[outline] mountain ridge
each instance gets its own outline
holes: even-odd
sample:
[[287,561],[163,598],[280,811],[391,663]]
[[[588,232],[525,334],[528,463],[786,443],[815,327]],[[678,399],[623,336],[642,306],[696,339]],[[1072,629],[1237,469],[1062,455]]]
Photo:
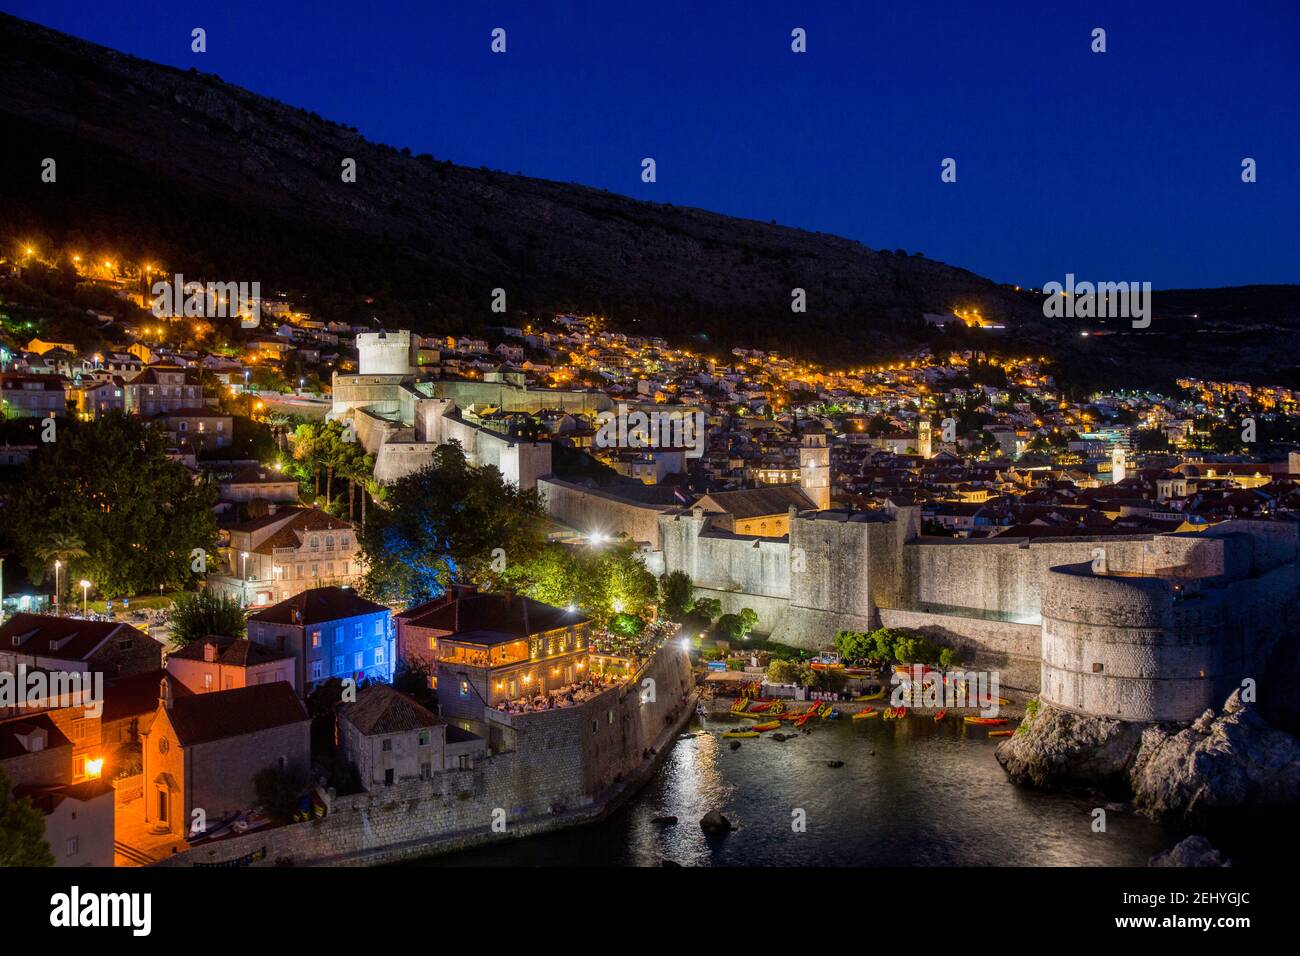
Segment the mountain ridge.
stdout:
[[[58,246],[80,243],[179,266],[196,275],[263,282],[264,290],[286,288],[326,317],[443,332],[474,331],[524,314],[563,311],[604,313],[616,327],[709,347],[774,348],[843,365],[940,340],[923,315],[970,307],[1009,329],[1006,336],[968,332],[964,340],[993,348],[1003,341],[1050,351],[1097,373],[1142,374],[1177,355],[1192,368],[1212,368],[1179,331],[1170,343],[1124,336],[1124,348],[1099,338],[1082,350],[1076,325],[1043,317],[1041,298],[920,255],[874,249],[844,237],[622,196],[595,188],[452,164],[367,140],[354,129],[198,72],[160,65],[0,13],[0,116],[15,147],[0,154],[0,226],[11,240],[35,234]],[[1300,325],[1300,286],[1270,286],[1254,293],[1214,290],[1234,338],[1243,314],[1251,319],[1232,361],[1248,374],[1271,374],[1279,360],[1265,340]],[[1157,294],[1157,305],[1204,314],[1199,289]],[[58,184],[40,182],[40,162],[48,155],[58,159]],[[508,315],[489,309],[496,288],[506,289]],[[342,161],[357,161],[357,183],[342,182]],[[791,294],[805,289],[807,313],[791,312]],[[1157,365],[1134,360],[1148,352],[1156,355]]]

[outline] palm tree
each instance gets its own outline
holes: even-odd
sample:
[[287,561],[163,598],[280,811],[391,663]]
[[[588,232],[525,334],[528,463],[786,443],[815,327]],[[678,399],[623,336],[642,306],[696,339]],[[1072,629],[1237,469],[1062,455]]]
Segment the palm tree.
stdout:
[[377,502],[382,502],[386,493],[380,482],[371,474],[362,478],[361,511],[361,530],[365,531],[366,519],[366,501],[367,495]]
[[303,423],[295,430],[292,441],[293,457],[297,460],[312,468],[315,481],[313,500],[320,495],[320,458],[322,450],[321,434],[319,426],[313,423]]
[[289,416],[281,413],[271,413],[265,416],[265,421],[274,436],[278,450],[283,451],[285,438],[292,420]]
[[[70,561],[88,557],[89,553],[85,548],[85,542],[75,534],[64,532],[53,532],[43,544],[34,549],[34,554],[41,563],[37,569],[32,569],[31,576],[37,584],[44,578],[44,567],[57,560],[68,570],[62,577],[63,582],[71,579]],[[62,594],[56,594],[57,603],[62,604]],[[61,591],[61,582],[56,580],[56,584]]]

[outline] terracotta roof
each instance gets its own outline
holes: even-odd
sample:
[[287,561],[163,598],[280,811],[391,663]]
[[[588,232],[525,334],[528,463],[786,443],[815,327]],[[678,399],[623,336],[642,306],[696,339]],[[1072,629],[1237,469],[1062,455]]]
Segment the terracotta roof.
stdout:
[[278,547],[296,546],[298,540],[293,532],[304,531],[354,530],[349,522],[333,517],[315,508],[279,508],[273,513],[231,526],[230,531],[251,533],[286,521],[287,516],[293,516],[268,539],[258,546],[257,551],[265,553],[268,543],[275,541]]
[[115,789],[111,781],[99,777],[74,784],[47,786],[33,785],[21,785],[14,788],[13,793],[15,799],[27,798],[48,817],[66,798],[84,802],[113,793]]
[[715,492],[707,495],[698,503],[707,508],[709,501],[726,513],[738,519],[748,519],[757,517],[786,514],[792,505],[800,511],[815,510],[816,505],[797,484],[767,486],[751,489]]
[[[333,517],[316,509],[310,509],[299,515],[259,544],[254,550],[259,553],[270,554],[277,548],[297,548],[301,546],[302,536],[315,532],[328,531],[350,531],[354,529],[350,523]],[[322,550],[321,555],[327,558],[333,557],[334,553]]]
[[12,616],[0,629],[0,649],[66,660],[83,660],[111,636],[130,636],[134,639],[147,640],[152,639],[128,624],[117,622],[106,622],[24,613],[19,613]]
[[29,752],[18,738],[34,729],[43,729],[47,735],[45,750],[72,745],[67,737],[61,732],[46,712],[29,716],[18,717],[0,722],[0,760],[21,756]]
[[385,684],[374,684],[359,690],[356,702],[343,705],[339,711],[341,719],[345,719],[366,736],[382,735],[416,730],[435,726],[443,722],[438,716],[406,695]]
[[457,594],[450,592],[439,598],[403,612],[398,618],[409,625],[449,632],[455,639],[484,644],[502,643],[568,625],[585,622],[587,618],[579,613],[556,607],[519,595],[472,593]]
[[292,597],[250,615],[248,620],[279,624],[310,625],[361,615],[387,611],[385,607],[362,597],[353,590],[332,586],[306,590]]
[[199,661],[205,660],[205,646],[210,643],[215,644],[217,648],[217,662],[227,666],[248,667],[293,658],[293,654],[286,652],[277,652],[268,647],[245,640],[224,636],[211,635],[195,641],[170,654],[169,658]]
[[104,699],[101,721],[106,722],[153,713],[156,709],[161,691],[161,680],[166,677],[172,689],[173,698],[187,696],[192,693],[185,685],[161,668],[143,673],[114,679],[108,682],[104,689]]
[[306,710],[289,682],[279,682],[175,698],[168,715],[182,746],[190,746],[244,735],[309,720]]

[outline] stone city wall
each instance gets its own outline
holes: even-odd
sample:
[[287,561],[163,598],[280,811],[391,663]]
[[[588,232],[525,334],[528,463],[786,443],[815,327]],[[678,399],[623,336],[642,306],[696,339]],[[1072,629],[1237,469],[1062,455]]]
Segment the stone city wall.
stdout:
[[549,515],[559,522],[582,532],[602,531],[611,534],[625,533],[632,541],[648,543],[652,550],[659,551],[662,546],[658,519],[671,507],[660,505],[642,505],[590,488],[551,476],[538,480],[537,486]]
[[[245,865],[268,866],[280,861],[303,865],[370,865],[407,860],[531,835],[598,820],[649,779],[692,711],[694,679],[687,654],[672,640],[654,655],[630,685],[614,689],[580,706],[524,715],[491,714],[513,750],[480,759],[472,769],[437,772],[427,781],[410,781],[348,796],[320,795],[328,809],[322,818],[253,833],[186,850],[155,864],[162,866]],[[654,699],[643,701],[646,679],[653,680]],[[493,828],[494,819],[504,819],[504,832]]]
[[963,664],[973,670],[998,671],[1000,684],[1004,687],[1033,694],[1038,692],[1040,685],[1040,661],[1041,627],[1036,624],[1006,622],[932,613],[880,608],[879,613],[881,626],[904,628],[918,632],[943,647],[950,647],[957,651]]
[[1298,580],[1296,565],[1288,563],[1260,576],[1221,584],[1186,578],[1145,578],[1093,574],[1088,563],[1051,569],[1044,583],[1042,642],[1042,698],[1063,709],[1136,721],[1187,721],[1218,703],[1246,677],[1261,678],[1259,666],[1281,637],[1284,622],[1294,611]]

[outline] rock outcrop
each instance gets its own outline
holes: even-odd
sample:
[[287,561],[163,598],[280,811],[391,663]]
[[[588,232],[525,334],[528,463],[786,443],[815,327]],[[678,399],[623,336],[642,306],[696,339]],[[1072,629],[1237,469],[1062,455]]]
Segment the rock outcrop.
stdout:
[[1147,724],[1076,715],[1043,704],[1022,729],[998,748],[995,755],[1014,783],[1048,789],[1091,790],[1131,799],[1139,811],[1157,820],[1197,826],[1213,825],[1224,811],[1280,811],[1300,805],[1300,740],[1270,726],[1253,705],[1243,702],[1238,690],[1217,713],[1209,709],[1191,725]]
[[1271,727],[1253,706],[1242,701],[1239,690],[1232,695],[1218,714],[1209,709],[1191,725],[1178,731],[1155,725],[1144,730],[1140,749],[1129,774],[1136,808],[1156,819],[1179,819],[1194,825],[1212,824],[1222,812],[1248,808],[1259,811],[1294,809],[1300,802],[1300,740]]
[[1097,790],[1108,793],[1121,793],[1125,790],[1128,768],[1136,756],[1145,725],[1078,715],[1040,704],[1036,713],[1019,732],[1005,740],[995,751],[996,757],[1014,783],[1046,789],[1074,789]]
[[1154,867],[1224,867],[1232,865],[1230,861],[1225,861],[1220,854],[1204,836],[1194,835],[1186,838],[1172,848],[1152,857],[1147,865]]

